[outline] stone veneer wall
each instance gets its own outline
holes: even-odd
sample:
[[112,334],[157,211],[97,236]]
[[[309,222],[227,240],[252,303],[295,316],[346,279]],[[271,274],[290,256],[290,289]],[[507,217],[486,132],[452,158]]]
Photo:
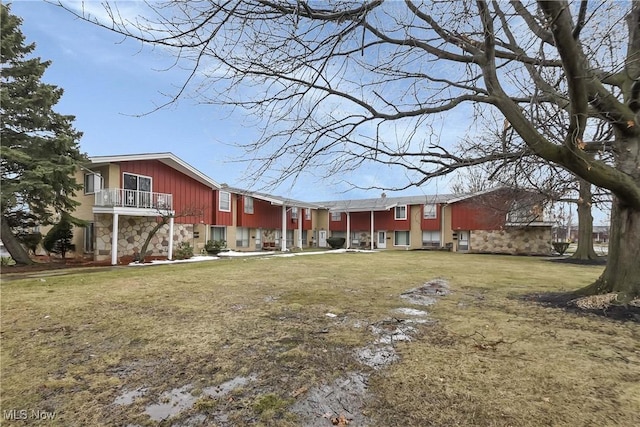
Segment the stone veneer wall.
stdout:
[[[134,217],[121,215],[119,219],[118,242],[118,258],[125,256],[132,256],[140,250],[149,233],[157,223],[154,217]],[[95,218],[95,236],[96,240],[95,251],[95,257],[96,261],[109,260],[111,256],[111,234],[113,222],[113,216],[108,214],[97,214]],[[169,227],[167,223],[158,231],[149,244],[147,254],[151,256],[168,256],[169,236]],[[174,252],[181,242],[186,241],[191,243],[193,236],[193,224],[174,224]]]
[[550,227],[530,227],[528,228],[511,228],[500,230],[473,230],[470,234],[470,252],[481,253],[492,253],[538,255],[552,255],[552,235]]

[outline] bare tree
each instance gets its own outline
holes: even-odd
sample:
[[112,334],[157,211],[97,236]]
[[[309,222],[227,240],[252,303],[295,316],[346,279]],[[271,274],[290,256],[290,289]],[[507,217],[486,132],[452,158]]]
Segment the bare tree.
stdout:
[[[592,189],[592,184],[559,166],[533,154],[507,121],[501,126],[484,121],[486,130],[478,137],[462,139],[455,151],[480,158],[490,152],[496,157],[501,153],[506,153],[503,159],[491,161],[461,170],[455,175],[457,180],[452,187],[454,192],[477,191],[492,186],[500,185],[516,188],[520,187],[538,192],[550,202],[569,202],[577,205],[578,219],[578,245],[571,258],[581,260],[599,260],[593,245],[593,224],[592,207],[595,203],[602,203],[602,191],[597,192],[595,198]],[[610,127],[598,128],[593,140],[584,151],[595,151],[604,159],[612,161],[608,142],[611,137]],[[551,122],[539,123],[537,127],[544,129],[550,140],[560,133],[562,124]],[[520,153],[520,156],[509,156],[513,153]]]
[[158,215],[156,218],[156,223],[152,229],[148,232],[147,236],[139,250],[137,262],[145,262],[146,257],[151,254],[148,250],[148,246],[161,228],[168,224],[172,218],[191,217],[189,216],[197,217],[201,217],[204,213],[206,209],[205,207],[187,206],[181,211],[177,213],[161,209],[157,210]]
[[[98,24],[132,38],[163,47],[178,58],[177,64],[190,67],[191,74],[175,95],[176,99],[191,87],[201,95],[204,102],[233,105],[259,117],[264,133],[260,139],[244,145],[254,161],[277,173],[278,179],[296,176],[307,168],[321,165],[329,176],[373,162],[405,169],[408,186],[422,184],[429,179],[488,159],[454,155],[446,139],[446,131],[484,111],[499,112],[534,154],[614,194],[608,266],[598,281],[583,292],[591,293],[618,292],[622,300],[640,296],[640,143],[640,125],[637,115],[640,105],[640,3],[544,1],[536,2],[469,1],[385,2],[381,0],[327,2],[247,0],[149,3],[150,15],[127,19],[113,2],[104,6],[109,17]],[[585,151],[594,122],[606,122],[613,130],[613,165]],[[559,143],[537,126],[550,120],[562,124]],[[86,20],[99,21],[87,11],[75,11]]]

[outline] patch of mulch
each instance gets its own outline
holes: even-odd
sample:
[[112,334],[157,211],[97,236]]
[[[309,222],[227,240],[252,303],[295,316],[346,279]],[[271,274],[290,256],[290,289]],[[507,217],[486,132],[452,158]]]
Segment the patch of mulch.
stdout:
[[543,306],[563,309],[565,311],[581,315],[593,315],[613,320],[622,321],[627,321],[640,323],[640,306],[632,304],[606,304],[606,307],[596,308],[586,308],[580,307],[577,300],[581,297],[573,293],[536,293],[522,296],[521,298],[526,301],[537,303]]

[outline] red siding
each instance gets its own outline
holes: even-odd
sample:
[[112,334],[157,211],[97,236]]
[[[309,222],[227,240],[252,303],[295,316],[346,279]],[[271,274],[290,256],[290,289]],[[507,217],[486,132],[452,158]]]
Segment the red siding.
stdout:
[[[213,223],[213,192],[210,187],[191,178],[157,160],[120,162],[120,188],[123,188],[123,173],[129,173],[147,176],[152,178],[152,192],[173,194],[173,208],[176,213],[175,223],[190,224],[197,224],[202,221],[209,224]],[[198,214],[186,216],[181,215],[194,212]]]
[[371,225],[371,212],[352,212],[350,215],[351,230],[355,232],[362,231],[370,231]]
[[233,226],[233,210],[235,195],[231,193],[231,203],[230,201],[231,209],[229,212],[221,211],[219,210],[219,206],[220,190],[213,191],[214,194],[213,199],[213,209],[215,213],[214,218],[212,225],[225,226]]
[[477,197],[473,199],[461,201],[452,205],[452,230],[494,230],[503,228],[505,224],[507,209],[504,201],[493,201],[489,203],[486,198]]
[[436,204],[436,218],[431,219],[424,219],[424,205],[422,205],[421,210],[421,230],[428,231],[436,231],[441,229],[441,204]]
[[345,213],[341,213],[341,217],[340,221],[335,221],[332,219],[332,215],[330,211],[329,214],[329,230],[332,231],[346,231],[346,215]]
[[[311,230],[312,228],[312,220],[310,219],[306,219],[306,216],[307,208],[303,209],[302,210],[302,214],[301,218],[303,218],[303,230]],[[313,218],[311,214],[309,218]]]
[[407,206],[407,220],[395,220],[395,209],[393,208],[388,211],[379,211],[374,213],[374,220],[375,230],[386,230],[403,231],[410,230],[410,206]]
[[241,227],[274,229],[282,227],[282,207],[280,206],[273,205],[269,202],[253,198],[254,213],[250,214],[244,213],[244,196],[238,195],[238,202],[237,225]]

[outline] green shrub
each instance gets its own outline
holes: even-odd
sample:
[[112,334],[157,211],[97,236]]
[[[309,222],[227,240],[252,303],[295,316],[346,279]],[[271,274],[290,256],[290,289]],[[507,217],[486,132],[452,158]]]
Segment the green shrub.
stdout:
[[35,255],[37,248],[38,244],[42,241],[43,235],[39,232],[28,233],[24,232],[26,233],[21,233],[17,235],[18,240],[30,251]]
[[208,240],[205,244],[204,248],[206,252],[212,254],[216,254],[226,248],[226,241],[224,240]]
[[552,242],[552,245],[555,251],[557,252],[561,255],[563,255],[568,248],[569,247],[569,243],[567,242]]
[[327,242],[330,246],[331,248],[336,249],[342,248],[345,243],[346,239],[342,237],[329,237],[328,239],[327,237]]
[[0,260],[0,265],[3,266],[8,266],[16,264],[12,257],[8,256],[10,257],[1,257]]
[[60,254],[63,259],[64,259],[68,251],[74,250],[74,246],[72,243],[73,233],[72,231],[73,225],[64,215],[57,224],[56,223],[43,239],[43,246],[46,251],[52,253]]
[[194,250],[192,246],[187,242],[181,242],[175,252],[174,257],[174,258],[179,260],[192,258],[194,255]]

